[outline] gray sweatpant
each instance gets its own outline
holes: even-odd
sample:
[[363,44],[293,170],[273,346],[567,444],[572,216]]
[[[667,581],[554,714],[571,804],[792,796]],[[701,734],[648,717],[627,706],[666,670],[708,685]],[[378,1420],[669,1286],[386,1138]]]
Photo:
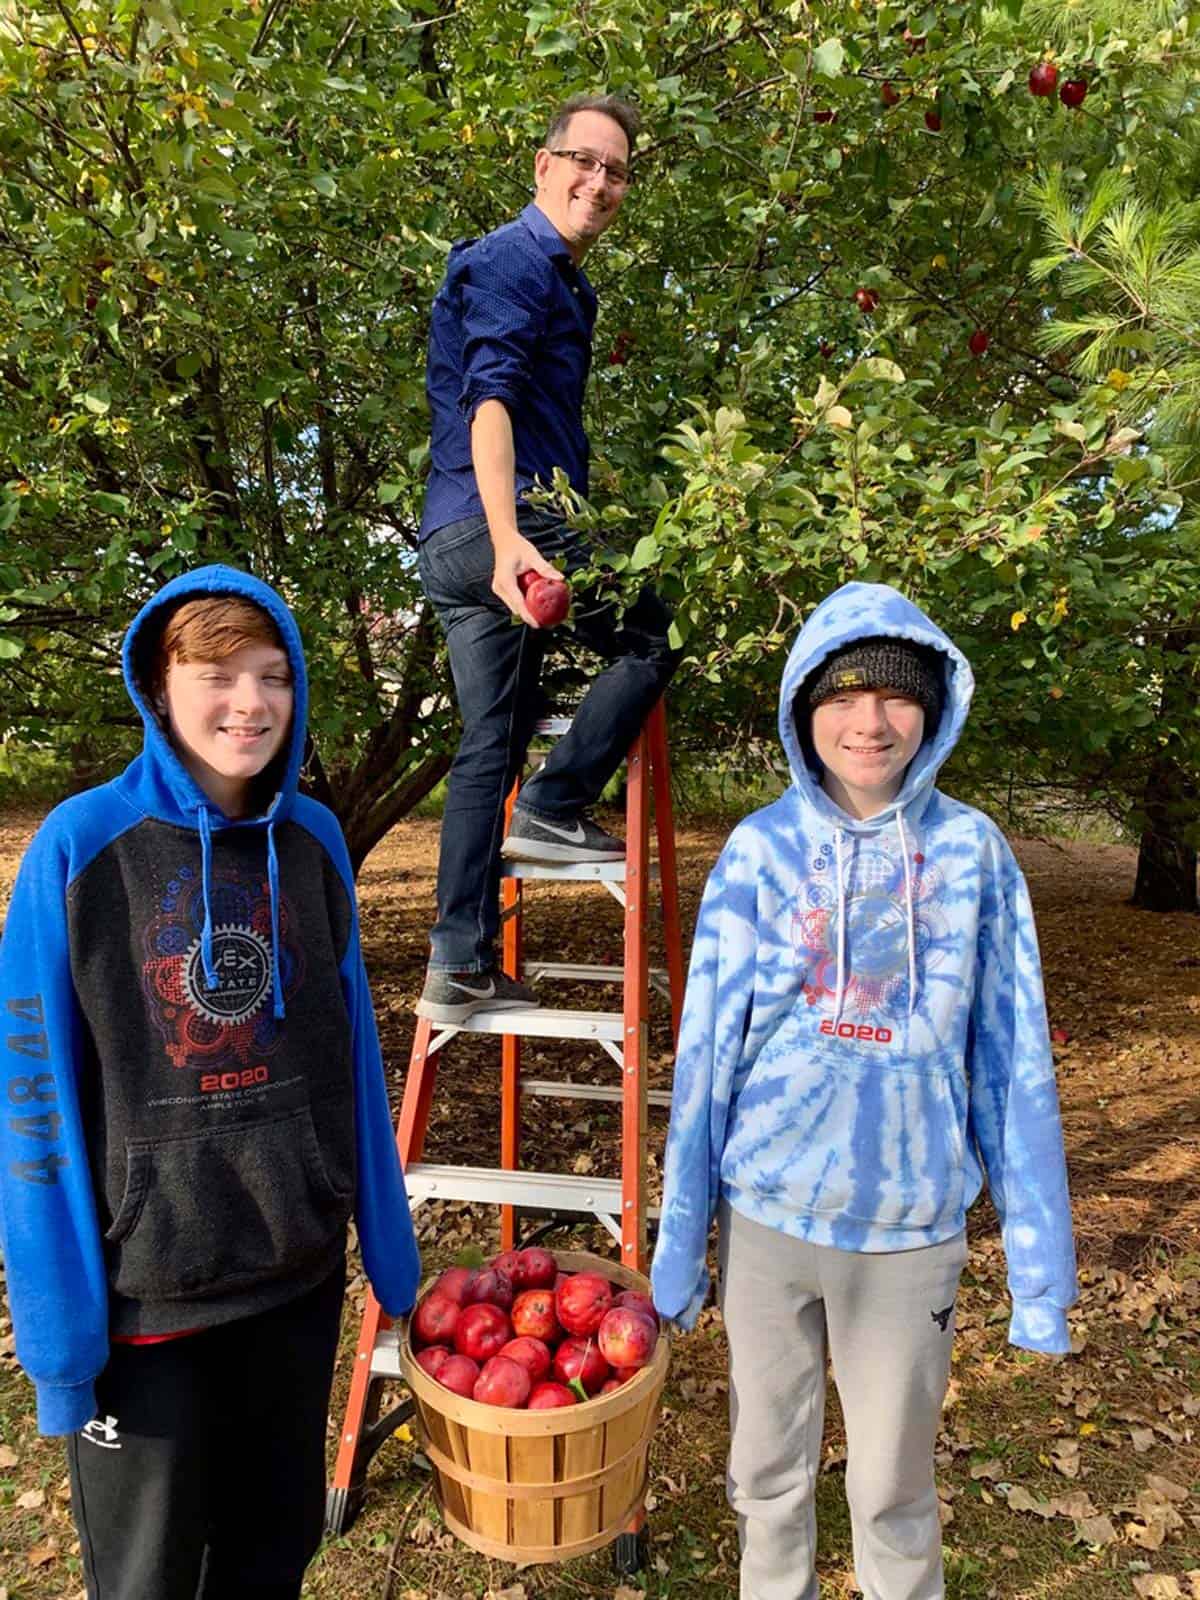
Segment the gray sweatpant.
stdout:
[[941,1600],[944,1590],[933,1456],[939,1418],[949,1376],[955,1297],[967,1253],[965,1233],[934,1246],[891,1254],[864,1254],[811,1245],[745,1218],[722,1202],[720,1209],[720,1302],[731,1352],[728,1499],[737,1516],[741,1549],[740,1600],[818,1600],[814,1487],[820,1465],[827,1352],[831,1359],[847,1432],[846,1492],[851,1514],[856,1575],[866,1600]]

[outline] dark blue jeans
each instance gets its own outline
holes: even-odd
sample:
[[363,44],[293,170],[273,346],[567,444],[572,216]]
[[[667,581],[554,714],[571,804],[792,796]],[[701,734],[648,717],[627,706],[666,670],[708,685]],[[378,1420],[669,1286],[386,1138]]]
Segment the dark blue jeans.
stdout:
[[[491,590],[494,556],[485,518],[477,516],[443,527],[422,541],[419,554],[420,579],[445,631],[464,733],[450,774],[442,827],[437,892],[438,920],[431,934],[431,968],[453,971],[481,971],[492,965],[499,922],[498,891],[505,797],[522,766],[539,710],[538,686],[544,656],[556,633],[520,625]],[[575,592],[572,629],[574,637],[611,663],[592,683],[567,733],[521,791],[521,808],[550,818],[569,818],[596,800],[671,678],[679,657],[668,645],[669,611],[653,590],[646,589],[619,620],[610,603]],[[589,564],[588,542],[557,517],[526,507],[517,507],[520,532],[569,577]]]

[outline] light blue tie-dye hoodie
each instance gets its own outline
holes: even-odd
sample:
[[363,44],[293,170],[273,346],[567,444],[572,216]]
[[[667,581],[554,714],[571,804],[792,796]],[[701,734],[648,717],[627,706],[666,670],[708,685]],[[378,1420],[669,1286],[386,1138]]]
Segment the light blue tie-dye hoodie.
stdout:
[[[1001,1223],[1013,1303],[1010,1342],[1042,1352],[1068,1350],[1066,1310],[1076,1299],[1075,1263],[1062,1137],[1034,921],[1024,879],[1000,830],[983,814],[938,792],[933,783],[965,724],[974,682],[965,656],[918,608],[889,586],[851,583],[824,600],[806,623],[790,652],[781,687],[779,725],[793,780],[785,795],[735,828],[709,880],[698,918],[676,1064],[662,1218],[652,1272],[654,1299],[661,1313],[690,1328],[705,1298],[707,1234],[720,1196],[746,1217],[817,1245],[881,1254],[936,1244],[958,1233],[985,1177]],[[797,738],[792,705],[805,679],[834,649],[869,635],[891,635],[934,647],[945,656],[944,705],[937,729],[915,755],[896,800],[869,820],[851,818],[826,795]]]

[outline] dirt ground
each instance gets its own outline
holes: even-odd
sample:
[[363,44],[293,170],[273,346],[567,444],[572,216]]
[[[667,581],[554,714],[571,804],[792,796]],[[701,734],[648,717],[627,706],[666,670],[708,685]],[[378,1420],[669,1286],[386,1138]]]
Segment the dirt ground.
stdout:
[[[1072,1318],[1076,1353],[1056,1363],[1006,1347],[1007,1304],[996,1223],[985,1201],[972,1213],[972,1264],[963,1286],[953,1379],[939,1449],[949,1597],[970,1600],[1108,1600],[1120,1596],[1200,1599],[1200,918],[1146,914],[1129,908],[1135,854],[1125,847],[1015,840],[1037,910],[1070,1164],[1083,1293]],[[441,1528],[427,1479],[401,1436],[386,1444],[373,1466],[369,1504],[349,1534],[327,1542],[306,1579],[305,1595],[400,1600],[563,1600],[577,1596],[733,1596],[736,1592],[736,1530],[723,1498],[726,1387],[720,1315],[707,1311],[696,1334],[677,1342],[653,1458],[650,1565],[622,1588],[606,1557],[524,1571],[469,1555]],[[68,1515],[61,1447],[35,1438],[30,1389],[16,1368],[9,1323],[0,1316],[0,1600],[82,1595],[78,1550]],[[363,935],[393,1099],[403,1087],[432,911],[437,822],[404,823],[369,859],[360,877]],[[445,1051],[426,1159],[489,1165],[498,1159],[498,1044],[463,1036]],[[613,901],[595,886],[535,886],[527,895],[527,956],[576,961],[620,961],[621,920]],[[615,1172],[619,1128],[613,1112],[576,1102],[536,1101],[523,1160],[544,1170]],[[844,1449],[835,1399],[831,1399],[820,1497],[822,1596],[854,1594],[849,1530],[842,1493]],[[490,1251],[496,1240],[494,1216],[465,1207],[431,1206],[417,1214],[426,1264],[440,1267],[473,1242]],[[525,1051],[525,1070],[538,1076],[611,1083],[612,1066],[593,1048],[551,1042]],[[719,826],[688,826],[680,836],[684,928],[691,929],[704,879],[725,834]],[[0,896],[5,896],[34,817],[0,818]],[[335,1438],[364,1286],[354,1275],[330,1435]],[[651,1086],[669,1087],[672,1060],[663,1020],[653,1028]],[[666,1116],[654,1116],[650,1183],[657,1189]],[[595,987],[556,990],[556,1004],[597,1007]]]

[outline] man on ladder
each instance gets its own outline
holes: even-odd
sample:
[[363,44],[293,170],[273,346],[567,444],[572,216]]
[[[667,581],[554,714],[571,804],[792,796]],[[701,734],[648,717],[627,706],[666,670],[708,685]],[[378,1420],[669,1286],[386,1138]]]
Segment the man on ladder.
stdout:
[[618,212],[631,180],[630,161],[639,123],[633,108],[612,96],[578,96],[560,107],[535,158],[536,198],[518,217],[479,240],[456,243],[432,311],[427,370],[432,463],[421,528],[419,568],[423,586],[445,630],[463,727],[444,809],[431,959],[417,1013],[435,1023],[453,1025],[479,1010],[538,1006],[535,991],[501,972],[495,956],[500,858],[547,863],[620,861],[625,846],[586,816],[665,688],[678,660],[668,643],[669,612],[649,588],[618,619],[611,605],[580,596],[573,619],[574,636],[611,663],[591,685],[568,732],[521,791],[507,839],[502,842],[505,798],[520,768],[536,720],[540,669],[550,635],[538,627],[520,590],[522,573],[568,578],[590,564],[588,543],[559,516],[526,504],[525,495],[561,468],[576,491],[586,496],[588,449],[581,416],[596,313],[596,295],[580,267],[588,251]]

